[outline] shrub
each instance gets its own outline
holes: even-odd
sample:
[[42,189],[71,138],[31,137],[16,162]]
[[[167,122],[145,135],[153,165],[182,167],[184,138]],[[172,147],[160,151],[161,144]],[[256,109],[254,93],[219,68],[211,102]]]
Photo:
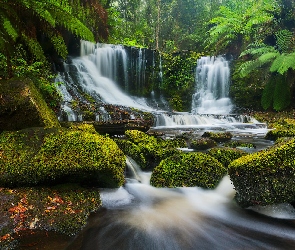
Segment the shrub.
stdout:
[[215,141],[209,138],[199,138],[201,139],[196,139],[191,141],[190,143],[190,147],[197,150],[205,150],[216,146],[218,144]]
[[295,199],[295,168],[294,164],[295,158],[295,138],[285,143],[278,144],[266,150],[241,157],[230,164],[228,168],[229,174],[237,192],[236,193],[236,199],[239,205],[246,207],[253,205],[265,205],[288,202],[293,202]]
[[51,129],[35,128],[14,132],[3,132],[0,136],[1,159],[0,164],[0,185],[5,187],[24,186],[30,186],[42,184],[46,184],[50,185],[60,183],[70,182],[81,183],[103,187],[120,187],[124,182],[125,157],[123,153],[111,139],[97,134],[71,129]]
[[151,185],[158,187],[178,187],[189,186],[187,187],[197,186],[205,188],[214,188],[226,173],[226,168],[214,158],[204,153],[196,152],[192,153],[182,153],[177,155],[171,156],[161,161],[159,165],[153,170],[151,178]]
[[216,159],[220,162],[227,168],[230,163],[234,160],[239,158],[242,156],[247,154],[247,153],[239,149],[225,148],[213,148],[208,151],[208,154]]
[[232,136],[233,135],[229,132],[204,132],[204,135],[203,133],[202,137],[209,138],[217,142],[223,142],[231,140]]

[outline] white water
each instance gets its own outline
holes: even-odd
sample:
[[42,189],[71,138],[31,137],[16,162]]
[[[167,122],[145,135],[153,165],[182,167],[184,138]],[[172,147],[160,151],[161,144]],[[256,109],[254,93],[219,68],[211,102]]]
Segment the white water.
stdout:
[[[82,234],[84,239],[80,249],[89,250],[103,249],[108,250],[114,249],[127,250],[161,250],[228,249],[266,250],[271,249],[295,249],[295,226],[293,222],[295,215],[294,208],[285,204],[274,206],[252,208],[260,213],[252,212],[248,209],[240,209],[233,201],[235,192],[228,176],[223,179],[215,190],[205,190],[197,187],[172,189],[151,187],[146,181],[149,174],[140,171],[136,165],[130,167],[136,179],[131,178],[125,186],[115,190],[101,190],[101,196],[103,204],[106,209],[93,218]],[[262,216],[263,213],[273,217]],[[135,163],[129,160],[128,165]]]
[[192,108],[192,112],[196,114],[229,114],[232,109],[232,104],[229,95],[230,71],[229,65],[227,60],[220,56],[218,57],[208,57],[202,57],[197,61],[196,78],[196,92],[193,96]]
[[[137,88],[141,86],[145,79],[144,72],[147,59],[142,48],[137,51],[138,57],[132,59],[128,59],[125,49],[121,45],[96,44],[85,41],[81,41],[81,56],[76,58],[72,59],[70,64],[65,64],[66,71],[59,74],[55,81],[65,82],[59,87],[64,99],[62,109],[66,112],[68,121],[78,121],[83,119],[77,112],[73,110],[71,104],[78,99],[81,95],[78,88],[90,95],[98,102],[135,108],[153,113],[155,117],[154,129],[163,129],[167,128],[180,129],[196,129],[242,131],[246,133],[263,134],[267,132],[266,125],[246,116],[237,116],[229,115],[232,105],[228,97],[229,81],[229,66],[227,61],[221,57],[203,57],[198,60],[198,64],[196,72],[196,92],[193,97],[192,104],[192,111],[189,113],[168,113],[156,108],[157,104],[153,108],[148,105],[145,99],[131,96],[125,92],[129,87],[127,73],[127,65],[134,67],[136,76],[135,79]],[[96,120],[103,120],[108,121],[110,117],[106,112],[99,112],[96,116]],[[119,87],[117,80],[121,77],[125,83],[125,91]],[[158,101],[159,106],[164,107],[166,102],[162,99]],[[155,94],[152,91],[151,98],[156,103]],[[211,114],[226,114],[223,116],[217,116]],[[136,50],[132,47],[132,51]]]

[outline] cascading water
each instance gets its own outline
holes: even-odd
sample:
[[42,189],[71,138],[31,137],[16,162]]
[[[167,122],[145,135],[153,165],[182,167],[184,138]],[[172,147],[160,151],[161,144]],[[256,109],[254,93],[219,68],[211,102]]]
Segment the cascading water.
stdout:
[[247,209],[240,208],[233,202],[234,190],[227,175],[215,190],[205,190],[197,187],[172,189],[164,188],[158,189],[149,185],[149,174],[142,172],[129,158],[128,163],[133,177],[127,181],[125,186],[115,190],[101,190],[101,198],[105,208],[90,219],[89,224],[67,250],[81,249],[86,250],[111,250],[115,249],[126,250],[176,250],[215,249],[219,250],[238,249],[256,250],[283,249],[295,249],[295,227],[293,222],[295,218],[295,210],[291,205],[285,204]]
[[220,56],[218,57],[208,57],[202,57],[197,61],[196,76],[195,78],[196,82],[196,92],[193,96],[192,105],[192,113],[197,114],[229,114],[232,109],[232,104],[229,95],[230,71],[229,65],[227,60]]

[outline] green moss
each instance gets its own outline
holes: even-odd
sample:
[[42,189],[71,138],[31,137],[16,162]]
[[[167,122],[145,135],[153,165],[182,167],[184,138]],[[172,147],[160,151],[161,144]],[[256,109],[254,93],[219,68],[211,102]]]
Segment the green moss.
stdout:
[[32,81],[27,79],[11,79],[6,81],[2,80],[0,82],[1,95],[0,96],[0,112],[1,114],[0,121],[1,126],[0,130],[16,130],[31,127],[43,126],[46,127],[60,127],[59,123],[56,116],[52,110],[48,107],[42,96],[38,91]]
[[210,155],[216,159],[220,162],[227,168],[230,163],[234,160],[239,158],[242,156],[247,154],[247,153],[239,149],[225,148],[213,148],[209,150],[208,153]]
[[202,136],[202,137],[209,138],[217,142],[225,142],[231,140],[232,136],[233,135],[229,132],[204,132]]
[[142,168],[146,168],[151,169],[158,165],[162,159],[172,155],[180,153],[180,151],[176,148],[186,147],[186,143],[183,139],[167,140],[160,139],[153,136],[150,136],[143,132],[136,130],[127,130],[125,133],[127,141],[123,142],[119,140],[116,141],[125,154],[129,156],[135,160]]
[[244,156],[232,162],[229,166],[229,174],[237,192],[236,195],[236,199],[239,204],[244,207],[255,205],[265,205],[288,202],[293,202],[295,199],[295,164],[294,166],[295,158],[295,138],[285,143],[278,144],[266,150]]
[[190,144],[191,148],[198,150],[204,150],[217,146],[217,143],[213,140],[209,138],[199,138],[201,139],[196,139],[191,141]]
[[1,154],[0,169],[0,185],[5,187],[24,186],[30,186],[42,184],[46,184],[51,185],[57,183],[73,182],[104,187],[117,187],[123,185],[124,181],[125,157],[114,141],[107,137],[85,131],[81,131],[74,129],[45,129],[40,128],[14,132],[5,132],[0,135],[0,150]]
[[248,143],[240,141],[232,141],[224,143],[224,145],[222,146],[226,147],[235,148],[239,147],[250,148],[256,148],[256,146],[252,143]]
[[274,140],[276,140],[281,137],[294,137],[295,135],[295,130],[289,129],[276,129],[268,131],[265,137],[265,139]]
[[158,187],[170,187],[197,186],[205,188],[214,188],[219,182],[226,173],[226,170],[223,165],[214,158],[206,154],[198,152],[199,153],[184,153],[172,156],[165,159],[161,161],[159,165],[153,170],[151,178],[151,185]]

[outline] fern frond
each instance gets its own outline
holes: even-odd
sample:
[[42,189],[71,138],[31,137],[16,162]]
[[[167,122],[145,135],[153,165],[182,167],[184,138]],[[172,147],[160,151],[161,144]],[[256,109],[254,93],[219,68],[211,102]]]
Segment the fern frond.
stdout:
[[241,64],[239,68],[238,67],[238,71],[241,77],[246,77],[248,75],[254,70],[262,66],[261,62],[260,61],[256,59],[256,60],[247,61]]
[[273,62],[270,68],[270,71],[273,72],[277,72],[281,74],[282,75],[290,69],[290,68],[294,70],[295,68],[295,53],[286,54],[284,53],[277,57]]
[[281,53],[285,53],[288,52],[290,45],[292,40],[293,34],[291,31],[284,29],[275,33],[276,41],[276,42],[278,49]]
[[246,50],[243,51],[240,55],[240,57],[247,55],[251,55],[253,56],[260,55],[271,52],[276,52],[275,48],[273,46],[269,46],[263,43],[253,43],[248,45]]
[[38,42],[33,38],[27,36],[26,34],[22,33],[22,37],[27,45],[31,53],[35,56],[37,60],[43,61],[47,61],[46,60],[43,49],[42,48]]
[[276,51],[274,52],[269,52],[262,55],[258,58],[259,61],[263,64],[264,64],[268,63],[272,61],[280,55],[280,53]]
[[2,21],[3,23],[3,27],[8,35],[13,39],[14,42],[18,36],[18,33],[12,25],[10,21],[6,18],[5,17]]
[[59,55],[64,58],[66,57],[68,53],[66,44],[65,43],[63,37],[59,34],[52,34],[50,37],[50,39],[54,47],[58,54]]

